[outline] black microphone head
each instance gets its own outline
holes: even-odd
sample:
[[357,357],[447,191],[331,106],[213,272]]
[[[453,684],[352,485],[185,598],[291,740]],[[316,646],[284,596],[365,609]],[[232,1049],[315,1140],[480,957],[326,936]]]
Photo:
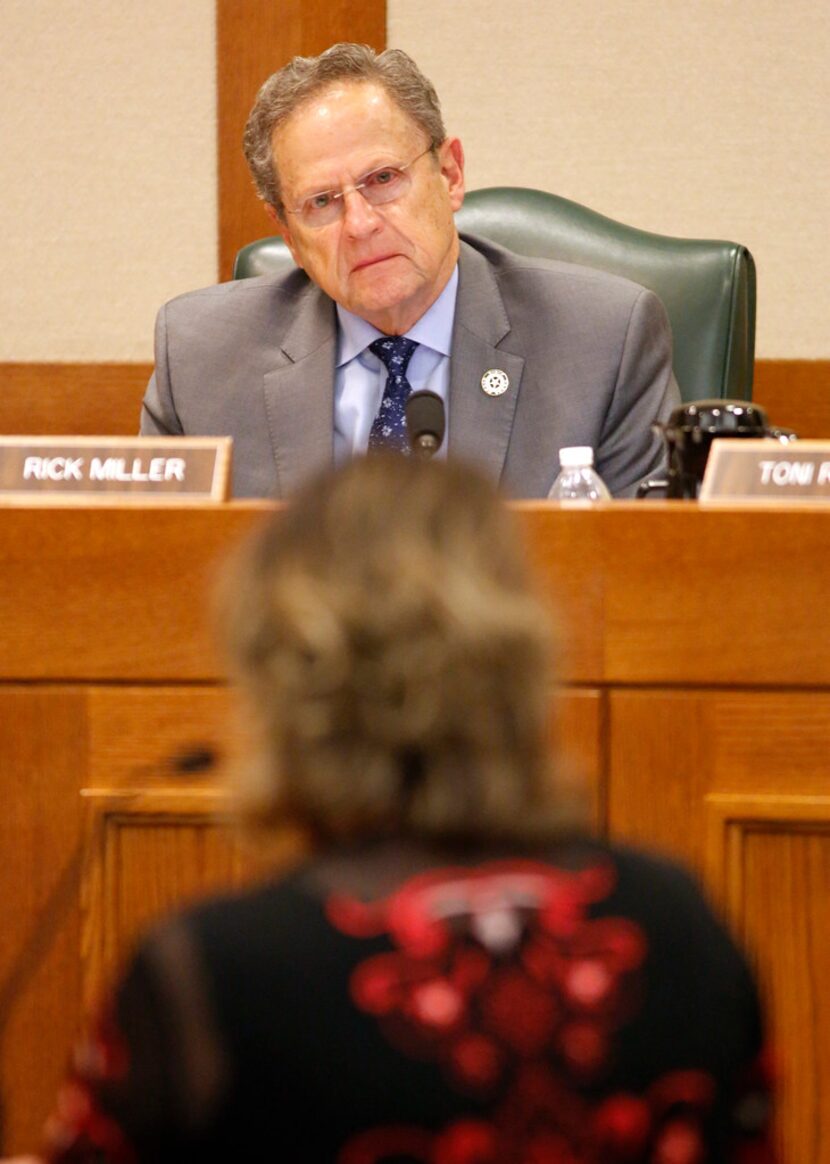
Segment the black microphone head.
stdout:
[[445,411],[442,397],[429,390],[423,390],[411,394],[405,404],[405,414],[410,444],[414,450],[432,453],[440,447],[445,433]]

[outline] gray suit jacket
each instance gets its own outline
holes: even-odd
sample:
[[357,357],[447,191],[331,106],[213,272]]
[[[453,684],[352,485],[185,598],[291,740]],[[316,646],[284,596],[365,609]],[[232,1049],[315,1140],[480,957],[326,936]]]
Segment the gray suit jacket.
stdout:
[[[631,496],[639,480],[662,466],[661,442],[649,430],[654,419],[665,420],[680,398],[671,371],[671,333],[665,311],[654,294],[619,277],[563,263],[521,257],[484,240],[465,235],[461,243],[460,276],[452,345],[449,402],[449,454],[476,462],[513,497],[545,498],[558,471],[558,450],[567,445],[592,445],[598,470],[615,496]],[[235,496],[287,496],[315,471],[332,463],[336,316],[333,302],[298,270],[282,278],[263,277],[222,284],[179,297],[160,310],[156,329],[156,367],[143,401],[141,434],[232,435]],[[485,395],[480,380],[488,369],[502,369],[509,378],[509,389],[500,397]]]

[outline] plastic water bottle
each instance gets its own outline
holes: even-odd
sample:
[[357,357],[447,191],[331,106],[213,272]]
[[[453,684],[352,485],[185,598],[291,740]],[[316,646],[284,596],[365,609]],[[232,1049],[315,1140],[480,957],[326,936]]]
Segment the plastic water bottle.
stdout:
[[585,505],[598,501],[609,500],[611,495],[601,478],[594,468],[594,457],[593,448],[586,446],[563,447],[559,454],[561,469],[548,494],[549,499],[568,503]]

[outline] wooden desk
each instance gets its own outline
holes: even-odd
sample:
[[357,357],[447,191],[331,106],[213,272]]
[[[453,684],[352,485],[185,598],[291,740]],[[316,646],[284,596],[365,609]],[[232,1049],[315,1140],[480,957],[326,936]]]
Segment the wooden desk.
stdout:
[[[546,592],[558,606],[563,634],[561,736],[592,782],[600,825],[613,835],[655,844],[696,864],[729,910],[735,926],[757,955],[786,1071],[783,1124],[793,1164],[830,1162],[830,1117],[820,1101],[830,1086],[830,638],[826,628],[830,571],[830,511],[816,508],[700,510],[694,504],[659,502],[576,511],[529,503],[517,505]],[[82,1001],[122,955],[137,925],[197,890],[243,879],[252,864],[213,815],[221,796],[203,777],[177,774],[170,757],[200,745],[224,752],[234,736],[203,602],[217,559],[270,507],[243,503],[219,507],[7,508],[0,510],[0,783],[3,811],[0,815],[0,1089],[5,1103],[5,1151],[34,1147],[79,1021]]]

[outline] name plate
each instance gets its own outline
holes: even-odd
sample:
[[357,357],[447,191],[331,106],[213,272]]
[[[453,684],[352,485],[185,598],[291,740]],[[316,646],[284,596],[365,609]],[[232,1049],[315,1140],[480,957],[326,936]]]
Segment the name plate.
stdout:
[[830,500],[830,441],[816,440],[799,440],[783,443],[768,439],[726,439],[713,440],[699,496],[700,502],[735,501],[784,501],[788,503],[803,501]]
[[231,438],[173,437],[169,438],[143,437],[0,437],[0,501],[87,501],[121,499],[140,501],[222,501],[228,498],[232,443]]

